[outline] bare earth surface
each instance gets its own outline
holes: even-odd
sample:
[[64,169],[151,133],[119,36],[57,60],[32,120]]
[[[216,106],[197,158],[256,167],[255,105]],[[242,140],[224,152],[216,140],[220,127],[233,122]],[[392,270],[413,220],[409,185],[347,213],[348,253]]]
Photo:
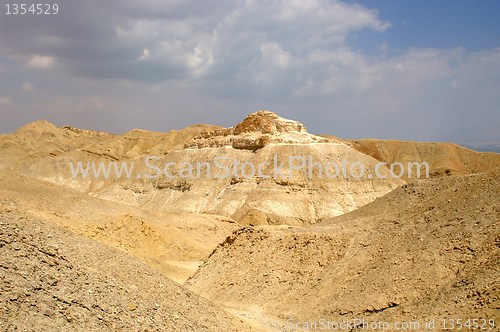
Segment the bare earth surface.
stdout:
[[[428,322],[435,319],[435,330],[443,330],[443,319],[474,318],[500,321],[500,154],[480,153],[451,144],[372,140],[347,140],[310,134],[302,124],[265,111],[254,113],[230,129],[202,124],[164,133],[135,130],[119,135],[52,125],[44,120],[27,125],[12,134],[0,136],[0,331],[269,331],[316,330],[303,322],[356,320]],[[270,161],[273,155],[310,155],[319,160],[360,162],[369,169],[379,162],[429,162],[431,179],[372,179],[309,179],[305,172],[298,172],[288,179],[231,178],[223,179],[161,179],[72,178],[69,161],[137,162],[137,170],[145,174],[149,171],[141,163],[145,156],[156,155],[171,161],[205,162],[222,155],[244,162]],[[361,325],[346,330],[363,330]]]
[[232,238],[220,246],[210,258],[188,282],[188,287],[214,301],[242,311],[253,311],[252,307],[275,316],[275,320],[285,326],[287,320],[301,321],[321,318],[333,320],[362,317],[368,320],[385,320],[389,321],[419,319],[423,321],[432,317],[499,317],[500,272],[498,268],[500,255],[500,209],[497,198],[500,193],[499,168],[492,172],[462,177],[441,178],[404,186],[352,213],[337,217],[323,224],[308,228],[272,229],[243,229],[234,234]]
[[30,331],[70,330],[75,331],[230,331],[240,331],[246,329],[241,323],[223,310],[177,284],[167,277],[127,254],[62,228],[37,219],[14,209],[2,206],[0,214],[0,276],[2,281],[0,285],[0,329],[7,331],[25,330]]

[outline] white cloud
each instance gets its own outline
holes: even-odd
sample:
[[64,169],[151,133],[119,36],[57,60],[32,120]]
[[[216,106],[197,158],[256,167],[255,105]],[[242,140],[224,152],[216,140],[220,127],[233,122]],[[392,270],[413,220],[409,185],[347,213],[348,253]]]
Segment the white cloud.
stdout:
[[29,61],[26,65],[30,68],[39,69],[46,69],[50,68],[55,65],[55,60],[53,57],[47,56],[34,55]]
[[464,53],[461,60],[458,65],[455,64],[455,70],[456,74],[452,83],[454,88],[473,88],[482,85],[489,87],[489,89],[498,89],[500,82],[500,47],[490,50],[484,50],[470,54],[467,58]]
[[213,54],[210,49],[204,48],[200,45],[195,47],[192,52],[188,54],[187,59],[187,64],[188,66],[194,74],[194,75],[198,76],[204,73],[213,63]]
[[[230,83],[232,89],[234,84],[252,84],[261,80],[254,80],[258,76],[274,76],[278,70],[292,69],[297,65],[307,65],[307,56],[313,50],[327,51],[333,48],[343,47],[345,38],[352,32],[364,29],[382,31],[388,28],[390,24],[379,19],[377,12],[358,5],[353,5],[338,1],[314,0],[286,1],[282,0],[267,1],[215,2],[211,11],[195,11],[192,15],[185,15],[184,11],[177,8],[179,12],[176,16],[167,13],[178,5],[154,3],[159,11],[165,10],[164,19],[152,19],[145,17],[120,21],[115,29],[115,33],[124,44],[143,44],[140,60],[148,59],[148,64],[165,70],[165,79],[196,79],[211,86],[216,77]],[[240,80],[247,75],[249,80]],[[130,78],[140,80],[140,76]],[[258,68],[252,69],[255,64]]]

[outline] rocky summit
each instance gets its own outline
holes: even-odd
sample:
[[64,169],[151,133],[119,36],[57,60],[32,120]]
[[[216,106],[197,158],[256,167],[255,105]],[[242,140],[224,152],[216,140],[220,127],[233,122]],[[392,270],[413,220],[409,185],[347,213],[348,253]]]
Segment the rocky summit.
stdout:
[[230,146],[236,149],[244,149],[254,151],[260,149],[269,144],[298,144],[325,143],[329,141],[324,138],[310,134],[306,130],[305,126],[301,122],[286,119],[281,117],[270,111],[259,111],[249,115],[240,123],[233,127],[206,132],[193,138],[190,142],[186,143],[185,148],[212,148],[217,147]]

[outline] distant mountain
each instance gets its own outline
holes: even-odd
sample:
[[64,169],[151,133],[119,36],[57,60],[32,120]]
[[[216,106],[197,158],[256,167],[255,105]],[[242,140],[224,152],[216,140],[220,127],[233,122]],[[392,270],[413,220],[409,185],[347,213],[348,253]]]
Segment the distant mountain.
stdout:
[[465,144],[462,146],[464,146],[470,149],[480,152],[491,152],[500,153],[500,144]]

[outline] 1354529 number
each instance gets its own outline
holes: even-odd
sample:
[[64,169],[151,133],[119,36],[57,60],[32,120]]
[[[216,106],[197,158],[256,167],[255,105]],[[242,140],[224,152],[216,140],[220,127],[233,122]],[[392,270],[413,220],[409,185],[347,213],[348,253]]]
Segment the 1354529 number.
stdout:
[[55,15],[59,13],[59,5],[56,3],[51,4],[41,3],[33,3],[29,4],[23,3],[13,3],[9,4],[6,4],[6,10],[5,15],[29,15],[27,14],[35,15]]
[[443,327],[442,325],[443,330],[492,330],[495,326],[495,319],[474,319],[448,318],[442,320]]

